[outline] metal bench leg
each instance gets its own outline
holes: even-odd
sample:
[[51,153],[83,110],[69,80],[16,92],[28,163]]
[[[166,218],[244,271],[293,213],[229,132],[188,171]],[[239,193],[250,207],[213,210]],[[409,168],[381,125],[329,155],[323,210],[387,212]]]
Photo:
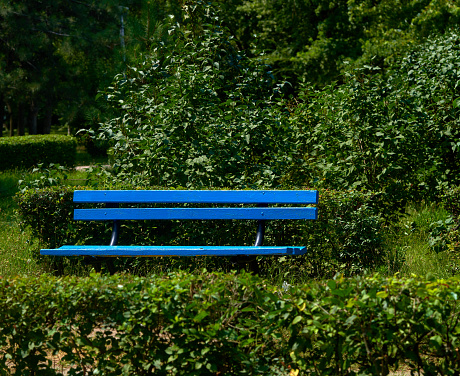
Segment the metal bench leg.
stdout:
[[[110,246],[114,246],[118,244],[119,233],[120,229],[120,221],[115,220],[114,222],[113,220],[113,227],[111,239],[110,244]],[[114,260],[110,257],[105,259],[107,268],[110,274],[111,275],[115,274],[115,267],[113,261]]]
[[[232,258],[232,262],[238,265],[238,270],[242,266],[248,271],[252,272],[254,274],[260,274],[260,269],[257,260],[257,256],[236,256]],[[256,238],[254,246],[263,246],[266,220],[259,220],[257,229]],[[268,206],[266,205],[258,205],[261,206]]]
[[[101,264],[105,262],[110,275],[112,275],[116,272],[112,257],[86,257],[85,260],[86,264],[92,265],[97,273],[100,273],[102,269]],[[120,221],[113,221],[113,228],[110,242],[109,246],[113,246],[117,245],[118,241],[120,225]]]

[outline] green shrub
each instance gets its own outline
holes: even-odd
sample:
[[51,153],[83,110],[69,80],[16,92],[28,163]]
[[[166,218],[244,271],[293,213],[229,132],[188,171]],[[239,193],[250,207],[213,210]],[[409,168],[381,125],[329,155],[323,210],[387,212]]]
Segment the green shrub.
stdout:
[[384,278],[378,276],[347,279],[340,276],[323,284],[301,286],[297,291],[293,292],[291,301],[285,305],[280,313],[276,312],[270,314],[274,319],[272,326],[276,328],[281,325],[289,329],[289,350],[293,359],[301,370],[310,375],[388,375],[390,370],[397,370],[401,364],[410,367],[411,373],[439,375],[455,375],[460,366],[459,341],[460,343],[459,306],[460,279],[456,278],[445,280],[400,279],[396,277]]
[[331,85],[319,91],[306,86],[302,93],[303,99],[292,114],[292,122],[304,130],[300,137],[304,149],[303,154],[306,162],[303,175],[311,184],[337,189],[355,188],[383,192],[385,196],[385,205],[381,207],[383,214],[404,210],[408,201],[437,200],[442,189],[447,185],[458,184],[459,170],[458,148],[460,109],[459,92],[460,35],[456,30],[445,35],[430,38],[425,44],[415,47],[389,69],[383,72],[377,68],[366,66],[344,75],[345,81],[341,86]]
[[102,125],[97,139],[110,141],[114,165],[112,180],[131,181],[138,185],[197,188],[232,187],[277,187],[293,163],[292,159],[296,146],[293,139],[294,131],[286,122],[287,111],[279,104],[281,85],[275,85],[269,67],[259,58],[249,59],[244,52],[238,50],[227,29],[223,27],[210,6],[200,1],[191,7],[186,5],[183,24],[171,23],[168,33],[153,41],[151,50],[127,70],[125,74],[117,76],[112,84],[101,96],[107,100],[116,116]]
[[264,269],[270,271],[271,275],[278,273],[280,278],[296,281],[312,278],[322,278],[331,277],[340,272],[350,275],[373,269],[382,264],[384,258],[383,243],[383,230],[381,216],[371,207],[376,195],[372,193],[365,193],[353,190],[346,191],[320,190],[320,195],[318,207],[318,221],[275,221],[268,224],[267,244],[290,244],[307,246],[308,251],[305,255],[294,257],[265,257],[259,259]]
[[3,311],[0,315],[2,323],[0,330],[0,373],[11,372],[15,375],[31,375],[38,370],[52,372],[53,362],[46,360],[46,355],[61,354],[63,366],[71,369],[69,374],[137,375],[168,374],[194,375],[215,374],[252,374],[269,368],[264,361],[271,353],[275,339],[252,331],[256,323],[254,315],[255,279],[249,276],[202,275],[198,278],[192,275],[179,274],[157,279],[135,279],[127,277],[77,279],[73,278],[56,279],[44,277],[27,280],[0,281],[0,306]]
[[[373,194],[354,191],[342,192],[325,190],[320,192],[318,221],[273,221],[268,223],[266,233],[265,244],[280,245],[306,245],[310,251],[304,256],[282,258],[274,257],[260,257],[259,262],[265,271],[271,273],[280,273],[280,278],[297,278],[333,276],[337,272],[352,274],[377,267],[383,261],[382,240],[383,236],[380,217],[372,208]],[[73,187],[52,187],[41,189],[30,189],[18,194],[17,199],[24,225],[30,226],[34,235],[47,247],[54,248],[67,244],[109,244],[111,230],[110,225],[94,222],[73,221],[73,209],[78,206],[72,203]],[[257,225],[254,221],[126,221],[122,224],[119,244],[153,245],[250,245],[254,243]],[[147,260],[145,258],[121,259],[117,261],[121,269],[143,267],[152,270],[169,270],[177,268],[187,268],[199,269],[205,266],[227,270],[232,267],[227,258],[211,257],[170,258],[166,257]],[[125,184],[124,189],[131,188]]]
[[0,279],[0,374],[17,375],[49,374],[53,375],[74,374],[131,375],[173,374],[180,375],[266,375],[296,373],[314,375],[387,375],[404,364],[414,373],[429,375],[455,375],[460,367],[459,340],[459,279],[435,280],[384,278],[377,276],[346,279],[341,276],[323,283],[311,282],[302,286],[292,287],[284,294],[261,279],[244,273],[238,275],[203,272],[195,274],[179,273],[152,278],[141,278],[124,275],[105,277],[95,274],[87,278],[55,278],[47,276],[10,279]]
[[73,193],[76,188],[63,186],[59,187],[51,187],[40,189],[30,189],[18,194],[19,211],[24,222],[23,224],[30,227],[34,236],[40,239],[42,243],[54,248],[67,243],[75,243],[77,234],[81,229],[78,222],[73,221],[73,211],[75,207],[73,203]]
[[18,180],[17,186],[20,191],[24,192],[28,189],[35,188],[43,188],[61,185],[64,185],[68,177],[69,169],[61,165],[52,163],[48,166],[44,166],[40,163],[36,167],[32,169],[31,173],[27,173],[23,174],[22,179]]
[[28,136],[6,137],[0,138],[0,171],[17,168],[29,168],[41,164],[58,163],[67,166],[74,166],[76,159],[76,140],[72,137],[60,135],[35,135],[33,136]]
[[[73,200],[73,191],[79,187],[57,186],[53,186],[39,189],[26,189],[16,195],[16,199],[18,206],[18,210],[22,219],[21,226],[30,228],[32,234],[35,238],[39,239],[39,243],[42,248],[50,247],[55,248],[65,244],[79,244],[86,239],[90,239],[95,244],[104,244],[100,239],[105,235],[109,239],[111,230],[102,223],[92,223],[90,224],[73,220],[73,211],[75,207]],[[71,267],[75,271],[75,265],[79,264],[79,260],[72,258],[60,258],[45,256],[40,256],[38,248],[31,254],[35,259],[50,269],[62,274],[67,267]]]

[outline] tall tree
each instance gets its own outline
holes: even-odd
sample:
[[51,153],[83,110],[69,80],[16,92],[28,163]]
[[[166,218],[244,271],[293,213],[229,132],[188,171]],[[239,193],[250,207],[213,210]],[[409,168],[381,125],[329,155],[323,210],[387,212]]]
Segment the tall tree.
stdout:
[[458,1],[445,0],[267,0],[218,0],[222,5],[222,17],[239,41],[240,48],[247,49],[254,47],[265,52],[267,60],[272,66],[276,75],[293,83],[302,79],[321,84],[326,84],[339,78],[348,65],[378,64],[382,68],[389,66],[393,61],[402,55],[409,45],[421,43],[431,34],[442,33],[450,27],[457,27],[460,22],[460,9]]
[[134,0],[118,1],[112,0],[98,1],[94,0],[78,1],[57,0],[50,2],[44,2],[37,0],[24,0],[20,1],[0,0],[0,88],[2,95],[0,106],[6,106],[13,124],[18,125],[19,133],[23,133],[23,119],[28,118],[29,133],[49,133],[53,115],[58,115],[70,124],[81,119],[82,109],[91,104],[102,81],[109,82],[120,69],[120,17],[122,10],[119,5],[136,8],[138,1]]

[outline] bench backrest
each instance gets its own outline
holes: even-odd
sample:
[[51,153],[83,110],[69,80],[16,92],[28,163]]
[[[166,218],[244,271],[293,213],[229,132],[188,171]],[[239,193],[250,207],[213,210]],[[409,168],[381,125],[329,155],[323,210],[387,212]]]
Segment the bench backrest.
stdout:
[[[318,192],[310,190],[277,190],[259,191],[243,190],[239,191],[229,190],[127,190],[93,191],[82,190],[74,192],[74,203],[105,203],[109,207],[86,209],[74,209],[74,220],[174,220],[178,219],[183,220],[243,219],[258,220],[299,219],[317,219],[317,211],[316,207],[294,206],[278,206],[282,205],[309,205],[318,203]],[[237,205],[244,204],[257,206],[241,207],[167,207],[163,208],[127,207],[112,207],[121,204],[214,204]],[[268,205],[278,205],[272,208]]]

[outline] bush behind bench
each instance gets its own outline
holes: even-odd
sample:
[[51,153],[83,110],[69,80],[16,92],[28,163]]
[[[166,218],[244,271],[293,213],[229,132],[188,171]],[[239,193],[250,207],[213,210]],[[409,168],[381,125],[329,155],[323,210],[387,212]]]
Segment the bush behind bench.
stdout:
[[171,374],[184,375],[265,375],[288,374],[289,369],[311,375],[386,375],[402,365],[425,375],[455,375],[460,368],[459,279],[433,280],[386,278],[376,275],[368,277],[344,278],[340,275],[326,282],[311,282],[284,292],[249,274],[180,273],[148,278],[119,275],[109,277],[94,274],[87,278],[42,276],[0,280],[0,374],[19,375],[47,374],[51,375],[74,374],[129,375]]
[[[310,251],[305,255],[296,257],[264,257],[259,259],[264,269],[289,269],[291,274],[317,277],[332,276],[339,271],[351,274],[379,265],[383,258],[383,239],[381,218],[372,207],[374,194],[355,191],[338,191],[322,190],[320,194],[318,209],[319,216],[317,221],[272,221],[267,227],[265,244],[279,244],[306,245]],[[47,247],[54,248],[67,244],[109,244],[111,229],[111,225],[92,222],[77,222],[72,219],[75,206],[72,197],[75,187],[53,187],[41,189],[30,189],[24,193],[18,195],[19,211],[23,219],[23,224],[31,226],[33,234]],[[137,222],[124,221],[122,227],[119,244],[153,245],[250,245],[254,243],[257,224],[253,221],[205,221],[153,221]],[[214,257],[172,258],[149,258],[119,259],[119,269],[147,267],[168,271],[175,268],[200,269],[205,265],[209,267],[231,267],[227,259]],[[68,263],[67,258],[54,258],[53,262]]]
[[46,165],[50,163],[57,163],[67,166],[74,166],[76,162],[76,149],[77,143],[75,138],[69,136],[59,135],[32,135],[28,136],[6,137],[0,138],[0,171],[17,168],[29,168],[42,163]]

